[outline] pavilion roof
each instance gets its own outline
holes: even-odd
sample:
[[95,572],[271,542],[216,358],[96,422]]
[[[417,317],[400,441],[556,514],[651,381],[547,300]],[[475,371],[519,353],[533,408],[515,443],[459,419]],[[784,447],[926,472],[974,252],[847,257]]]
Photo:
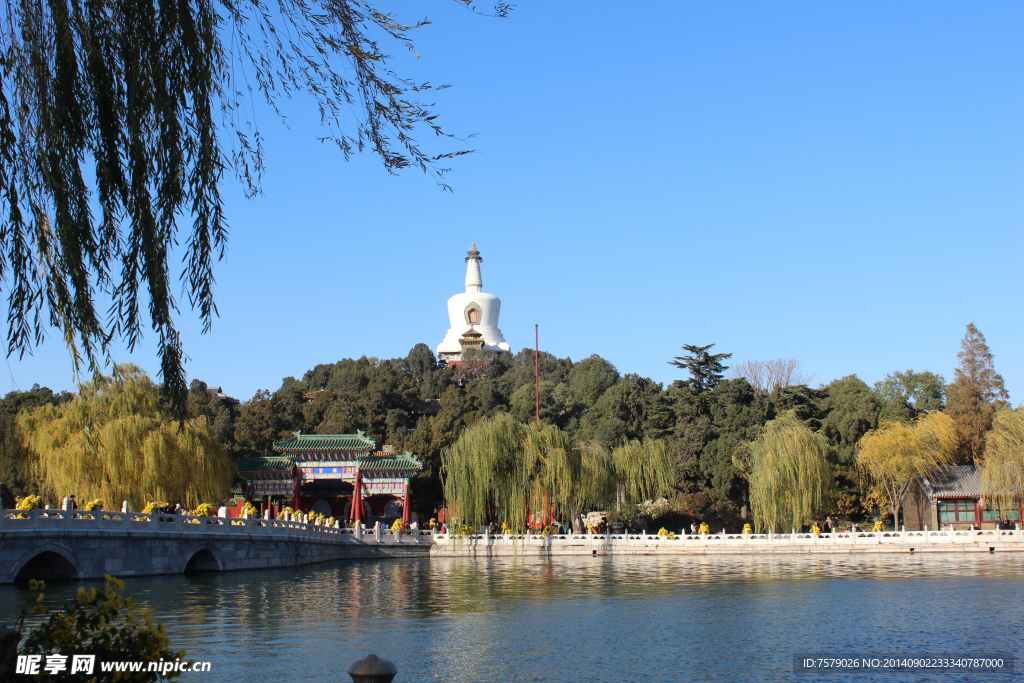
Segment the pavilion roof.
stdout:
[[378,446],[377,442],[360,431],[355,434],[303,434],[299,431],[289,438],[275,441],[273,449],[280,452],[298,451],[365,450],[374,451]]
[[942,469],[922,477],[922,483],[927,493],[934,498],[978,498],[982,496],[981,482],[979,474],[974,466],[953,466]]
[[374,455],[361,458],[359,462],[359,467],[361,471],[385,470],[394,470],[417,471],[422,469],[422,462],[409,452],[402,454],[392,454],[378,453]]
[[240,472],[247,471],[288,471],[292,470],[295,464],[293,458],[286,456],[273,456],[269,457],[257,456],[249,456],[238,462],[237,468]]

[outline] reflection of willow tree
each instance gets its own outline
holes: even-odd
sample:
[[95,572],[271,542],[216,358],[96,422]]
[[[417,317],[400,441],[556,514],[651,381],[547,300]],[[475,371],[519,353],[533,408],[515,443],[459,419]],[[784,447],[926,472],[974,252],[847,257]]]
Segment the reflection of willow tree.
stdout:
[[671,467],[661,442],[650,440],[628,442],[611,452],[595,444],[574,448],[568,435],[555,426],[523,425],[502,412],[492,418],[480,421],[465,431],[455,444],[442,453],[446,503],[451,515],[466,524],[477,525],[491,518],[506,522],[516,531],[524,530],[529,511],[543,509],[545,502],[554,505],[557,514],[570,516],[576,526],[582,510],[615,502],[617,492],[630,501],[665,493],[671,486]]
[[750,489],[751,507],[757,529],[772,531],[788,527],[797,528],[831,502],[835,487],[834,477],[827,459],[830,447],[827,439],[819,433],[813,432],[804,425],[791,413],[787,413],[763,426],[757,439],[750,444]]
[[227,497],[235,476],[234,465],[205,416],[181,422],[175,420],[168,405],[161,401],[158,389],[144,372],[132,365],[115,366],[112,378],[97,374],[92,381],[82,384],[74,400],[58,405],[45,405],[19,416],[18,427],[35,459],[35,466],[50,495],[56,498],[73,493],[84,499],[99,498],[109,507],[125,499],[137,510],[149,500],[179,501],[190,507],[203,502],[216,502]]
[[1019,407],[1015,410],[1004,408],[995,415],[992,428],[987,437],[983,460],[980,470],[982,490],[986,497],[992,499],[1002,511],[1013,506],[1015,500],[1024,497],[1024,407]]
[[925,474],[952,463],[959,444],[959,439],[956,426],[952,419],[943,413],[934,411],[912,422],[888,422],[865,434],[858,442],[858,463],[874,481],[881,485],[892,506],[894,527],[899,529],[899,515],[901,504],[914,478],[920,474]]

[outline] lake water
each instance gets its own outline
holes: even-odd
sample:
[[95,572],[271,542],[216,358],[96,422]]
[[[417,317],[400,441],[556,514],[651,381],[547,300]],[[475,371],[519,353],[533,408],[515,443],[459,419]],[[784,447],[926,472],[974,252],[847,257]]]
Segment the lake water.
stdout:
[[[793,655],[808,653],[842,656],[1013,654],[1020,673],[1024,608],[1024,555],[1005,555],[705,557],[597,557],[476,561],[464,559],[413,559],[339,562],[296,569],[127,580],[126,591],[165,623],[174,649],[185,647],[190,658],[212,662],[212,672],[183,674],[181,681],[348,681],[347,666],[372,651],[398,665],[397,683],[419,681],[998,681],[1021,680],[1022,674],[963,672],[793,672]],[[0,586],[0,623],[8,623],[29,594],[25,587]],[[50,585],[47,604],[61,605],[78,584]]]

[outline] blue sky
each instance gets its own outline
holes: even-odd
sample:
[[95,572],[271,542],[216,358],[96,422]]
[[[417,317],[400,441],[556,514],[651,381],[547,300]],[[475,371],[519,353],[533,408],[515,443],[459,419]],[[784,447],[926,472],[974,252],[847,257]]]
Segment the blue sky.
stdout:
[[[1021,286],[1024,210],[1024,4],[1007,2],[777,2],[521,3],[507,19],[482,18],[442,1],[418,4],[406,21],[427,16],[434,23],[414,33],[420,60],[399,53],[394,66],[415,79],[453,85],[435,96],[441,124],[468,142],[438,142],[422,134],[427,150],[476,149],[452,164],[450,195],[416,170],[392,177],[367,153],[347,163],[333,147],[315,141],[322,132],[309,102],[291,103],[285,128],[266,110],[256,110],[269,161],[261,198],[245,200],[238,185],[225,184],[231,233],[228,257],[216,269],[219,317],[207,336],[186,304],[179,321],[190,374],[244,400],[320,363],[358,356],[402,357],[419,341],[436,348],[447,328],[446,299],[463,289],[465,251],[474,240],[483,254],[484,289],[502,298],[501,329],[514,350],[533,346],[533,324],[539,322],[542,349],[578,360],[596,352],[625,371],[667,382],[682,376],[667,363],[685,343],[710,344],[738,360],[796,358],[818,384],[853,373],[871,384],[893,370],[931,370],[952,379],[961,337],[972,320],[985,335],[1015,404],[1024,399]],[[5,388],[72,387],[71,363],[58,335],[22,362],[12,358]],[[132,354],[117,348],[115,358],[158,371],[153,334]]]

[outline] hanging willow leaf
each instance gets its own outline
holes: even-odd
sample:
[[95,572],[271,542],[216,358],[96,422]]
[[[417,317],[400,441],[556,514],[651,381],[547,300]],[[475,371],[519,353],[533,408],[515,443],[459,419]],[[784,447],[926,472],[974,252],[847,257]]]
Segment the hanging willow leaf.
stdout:
[[1006,407],[995,414],[992,428],[987,437],[984,458],[980,468],[982,490],[986,498],[990,498],[1002,508],[1014,505],[1016,500],[1024,499],[1024,407],[1019,407],[1015,410]]
[[835,481],[827,459],[830,448],[828,441],[822,434],[811,431],[790,412],[767,423],[751,446],[750,503],[757,529],[771,532],[801,527],[817,511],[830,504],[835,492]]
[[[178,277],[182,291],[208,331],[215,315],[213,263],[224,257],[228,236],[221,195],[223,173],[235,173],[249,196],[257,195],[264,166],[262,138],[255,124],[254,100],[262,100],[281,116],[281,101],[301,97],[316,108],[329,140],[348,158],[353,151],[367,148],[380,157],[388,173],[418,167],[447,189],[439,163],[469,151],[424,153],[412,135],[418,130],[446,137],[430,107],[416,99],[435,87],[400,77],[390,67],[378,39],[415,53],[409,34],[429,21],[406,24],[366,0],[282,0],[268,5],[261,0],[3,0],[0,21],[0,279],[8,288],[8,353],[24,354],[43,341],[45,321],[59,331],[78,371],[104,360],[115,338],[134,349],[148,320],[158,339],[163,386],[181,416],[187,394],[180,341],[173,321],[177,306],[169,257],[178,244],[178,219],[192,220]],[[494,13],[502,17],[510,8],[499,3]]]
[[442,453],[442,469],[447,507],[452,517],[473,526],[492,518],[507,522],[514,531],[524,531],[530,510],[541,510],[547,505],[553,506],[557,515],[575,517],[583,509],[612,503],[618,486],[622,485],[627,495],[641,499],[665,493],[671,486],[671,466],[662,443],[651,440],[628,442],[611,454],[601,446],[593,443],[574,448],[568,436],[557,427],[519,424],[507,414],[499,413],[492,418],[479,421],[465,431],[455,444]]
[[138,368],[131,365],[114,366],[112,377],[96,374],[92,381],[82,384],[74,400],[58,405],[46,405],[18,416],[18,428],[34,460],[38,476],[50,490],[43,492],[56,500],[73,493],[81,499],[100,499],[112,504],[125,499],[138,511],[149,501],[179,501],[192,509],[201,503],[219,502],[227,497],[235,477],[235,467],[205,416],[179,423],[161,401],[157,386]]

